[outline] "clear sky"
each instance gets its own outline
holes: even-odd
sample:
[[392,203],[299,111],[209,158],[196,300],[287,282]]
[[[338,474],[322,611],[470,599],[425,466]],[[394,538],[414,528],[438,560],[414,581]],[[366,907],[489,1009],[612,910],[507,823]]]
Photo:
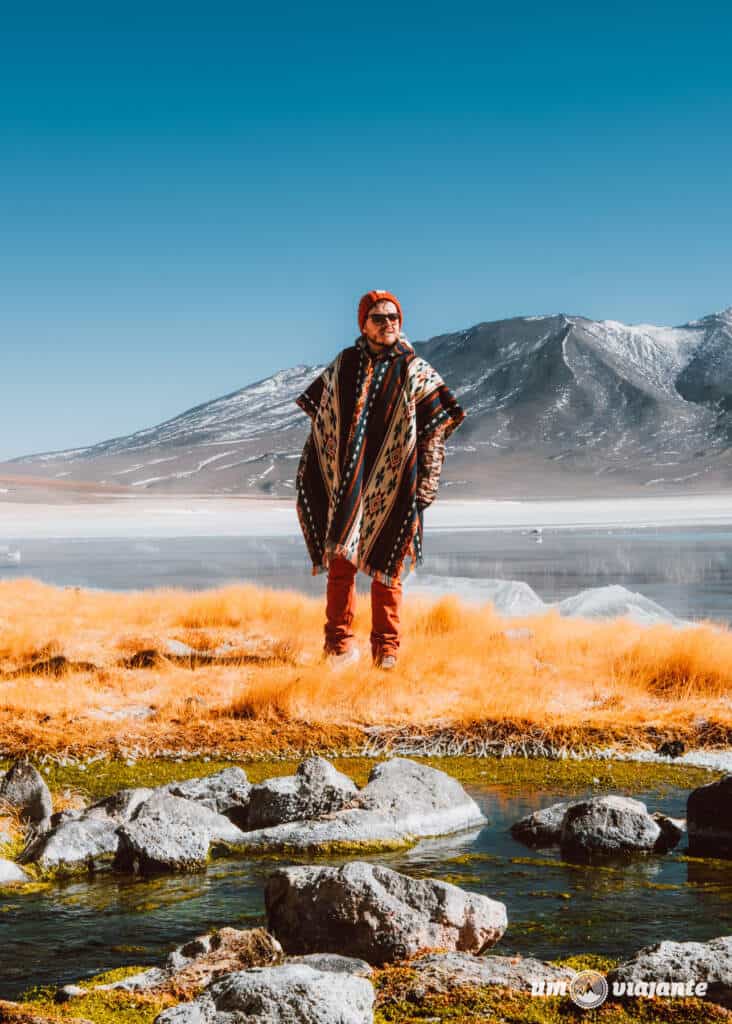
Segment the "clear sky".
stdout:
[[631,322],[680,323],[732,304],[732,10],[728,3],[505,3],[333,4],[161,3],[70,3],[6,6],[0,27],[0,457],[86,444],[144,427],[293,364],[326,362],[357,334],[353,310],[360,294],[373,286],[394,290],[406,309],[405,331],[414,341],[501,317],[562,311]]

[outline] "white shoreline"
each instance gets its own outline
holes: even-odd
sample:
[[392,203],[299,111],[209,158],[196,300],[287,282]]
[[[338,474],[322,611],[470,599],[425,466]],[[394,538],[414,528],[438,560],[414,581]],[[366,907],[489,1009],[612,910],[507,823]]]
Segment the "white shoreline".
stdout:
[[[153,538],[235,536],[292,536],[300,533],[293,502],[239,498],[202,497],[142,498],[71,504],[20,503],[0,500],[0,541],[13,542],[34,539]],[[497,500],[453,501],[439,498],[425,514],[425,530],[429,532],[478,530],[506,531],[542,528],[549,530],[654,528],[676,526],[723,526],[732,524],[732,493],[704,495],[662,496],[634,498],[507,501]]]

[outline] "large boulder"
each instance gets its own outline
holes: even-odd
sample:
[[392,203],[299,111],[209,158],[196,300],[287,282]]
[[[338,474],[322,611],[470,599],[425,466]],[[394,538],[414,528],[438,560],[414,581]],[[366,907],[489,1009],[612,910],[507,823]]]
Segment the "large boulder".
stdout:
[[293,821],[319,818],[341,810],[351,802],[358,792],[357,788],[350,778],[336,770],[333,765],[322,757],[311,757],[299,765],[296,775],[269,779],[251,789],[247,824],[250,829],[266,828]]
[[661,830],[642,802],[626,797],[614,795],[603,795],[574,803],[565,811],[560,839],[561,854],[568,859],[588,860],[596,856],[611,856],[635,853],[648,853],[653,851],[661,835]]
[[529,846],[540,847],[558,844],[560,840],[563,820],[566,812],[571,803],[563,801],[533,812],[521,818],[511,826],[510,831],[513,837]]
[[420,763],[402,758],[394,758],[376,765],[372,771],[368,783],[360,792],[355,801],[359,807],[380,813],[394,821],[404,832],[416,837],[422,837],[449,833],[475,826],[485,820],[478,806],[458,781],[445,773]]
[[202,829],[207,831],[212,841],[235,845],[244,841],[246,835],[228,818],[212,810],[206,805],[162,791],[157,791],[139,807],[132,818],[132,822],[140,822],[147,818],[163,819],[180,828]]
[[91,818],[65,822],[36,838],[23,853],[21,859],[23,863],[36,863],[45,869],[70,868],[84,867],[94,869],[111,860],[118,848],[117,823],[112,819],[107,818],[101,819]]
[[[164,1011],[156,1019],[155,1024],[232,1024],[236,1021],[246,1021],[252,1024],[372,1024],[374,993],[371,983],[365,978],[348,974],[319,971],[303,964],[287,964],[279,966],[259,968],[231,974],[209,986],[201,997],[193,1003]],[[184,1006],[192,1007],[188,1013]]]
[[456,886],[431,879],[414,879],[384,867],[356,861],[340,867],[301,866],[281,869],[270,876],[265,887],[265,901],[269,928],[282,944],[287,953],[299,954],[332,952],[360,958],[375,964],[403,959],[425,948],[440,948],[479,953],[496,943],[506,929],[507,921],[505,905],[482,895],[464,891]]
[[707,987],[703,997],[728,1008],[732,1008],[732,936],[725,936],[705,942],[686,942],[664,941],[641,949],[630,959],[609,972],[607,978],[612,993],[616,984],[626,984],[625,994],[630,994],[627,985],[634,985],[634,994],[638,994],[637,984],[655,982],[657,993],[659,983],[690,983],[694,986],[706,983]]
[[732,858],[732,774],[728,774],[718,780],[697,788],[688,796],[687,807],[688,848],[690,855]]
[[125,824],[118,829],[119,843],[114,863],[116,870],[148,874],[169,871],[192,871],[204,869],[206,865],[211,837],[207,827],[174,821],[162,815],[150,814]]
[[22,819],[42,828],[48,827],[53,810],[51,794],[45,781],[35,767],[24,761],[17,761],[0,780],[0,804],[5,803],[16,809]]
[[10,884],[20,883],[29,881],[27,874],[13,861],[2,858],[0,858],[0,886]]
[[164,787],[173,795],[200,803],[217,813],[225,816],[241,829],[247,828],[249,797],[252,788],[245,773],[240,767],[232,766],[210,776],[171,783]]

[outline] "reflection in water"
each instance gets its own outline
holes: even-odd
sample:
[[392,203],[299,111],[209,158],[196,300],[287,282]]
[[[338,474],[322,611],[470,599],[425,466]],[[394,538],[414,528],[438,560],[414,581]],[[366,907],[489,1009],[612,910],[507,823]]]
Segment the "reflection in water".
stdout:
[[[552,804],[558,797],[547,791],[509,798],[501,787],[471,788],[489,820],[484,828],[448,838],[422,841],[412,849],[368,858],[418,877],[436,877],[506,902],[510,926],[495,952],[552,958],[586,951],[622,958],[644,945],[666,938],[707,940],[728,931],[732,913],[732,862],[687,860],[679,853],[596,867],[565,863],[556,847],[534,851],[513,840],[507,828],[527,811]],[[205,873],[160,878],[147,881],[105,874],[92,881],[74,881],[37,893],[0,899],[0,971],[0,995],[11,998],[33,984],[64,984],[119,965],[159,963],[173,946],[216,926],[248,927],[263,920],[263,885],[270,871],[283,860],[214,860]],[[650,809],[682,817],[687,792],[674,789],[662,795],[638,794]]]
[[[446,533],[432,532],[427,527],[423,573],[453,578],[522,580],[530,585],[545,601],[557,601],[592,587],[618,584],[647,596],[681,617],[732,621],[732,532],[728,527],[611,531],[544,530],[542,546],[529,534],[483,531]],[[285,587],[322,595],[326,579],[312,576],[302,538],[297,536],[270,538],[169,538],[152,542],[128,540],[63,540],[29,541],[22,543],[22,573],[57,584],[125,590],[157,586],[200,588],[247,580],[266,586]],[[19,569],[0,565],[0,580],[16,577]],[[359,587],[366,591],[370,580],[359,575]]]

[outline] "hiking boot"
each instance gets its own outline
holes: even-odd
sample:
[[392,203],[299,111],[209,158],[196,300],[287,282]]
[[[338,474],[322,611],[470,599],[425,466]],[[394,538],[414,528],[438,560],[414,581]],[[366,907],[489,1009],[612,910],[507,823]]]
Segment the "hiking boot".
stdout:
[[397,659],[395,655],[387,655],[374,662],[375,666],[384,670],[391,670],[395,668],[397,663]]
[[350,648],[346,651],[341,653],[325,652],[325,660],[328,665],[333,668],[342,668],[354,664],[360,660],[361,653],[359,648],[355,646]]

